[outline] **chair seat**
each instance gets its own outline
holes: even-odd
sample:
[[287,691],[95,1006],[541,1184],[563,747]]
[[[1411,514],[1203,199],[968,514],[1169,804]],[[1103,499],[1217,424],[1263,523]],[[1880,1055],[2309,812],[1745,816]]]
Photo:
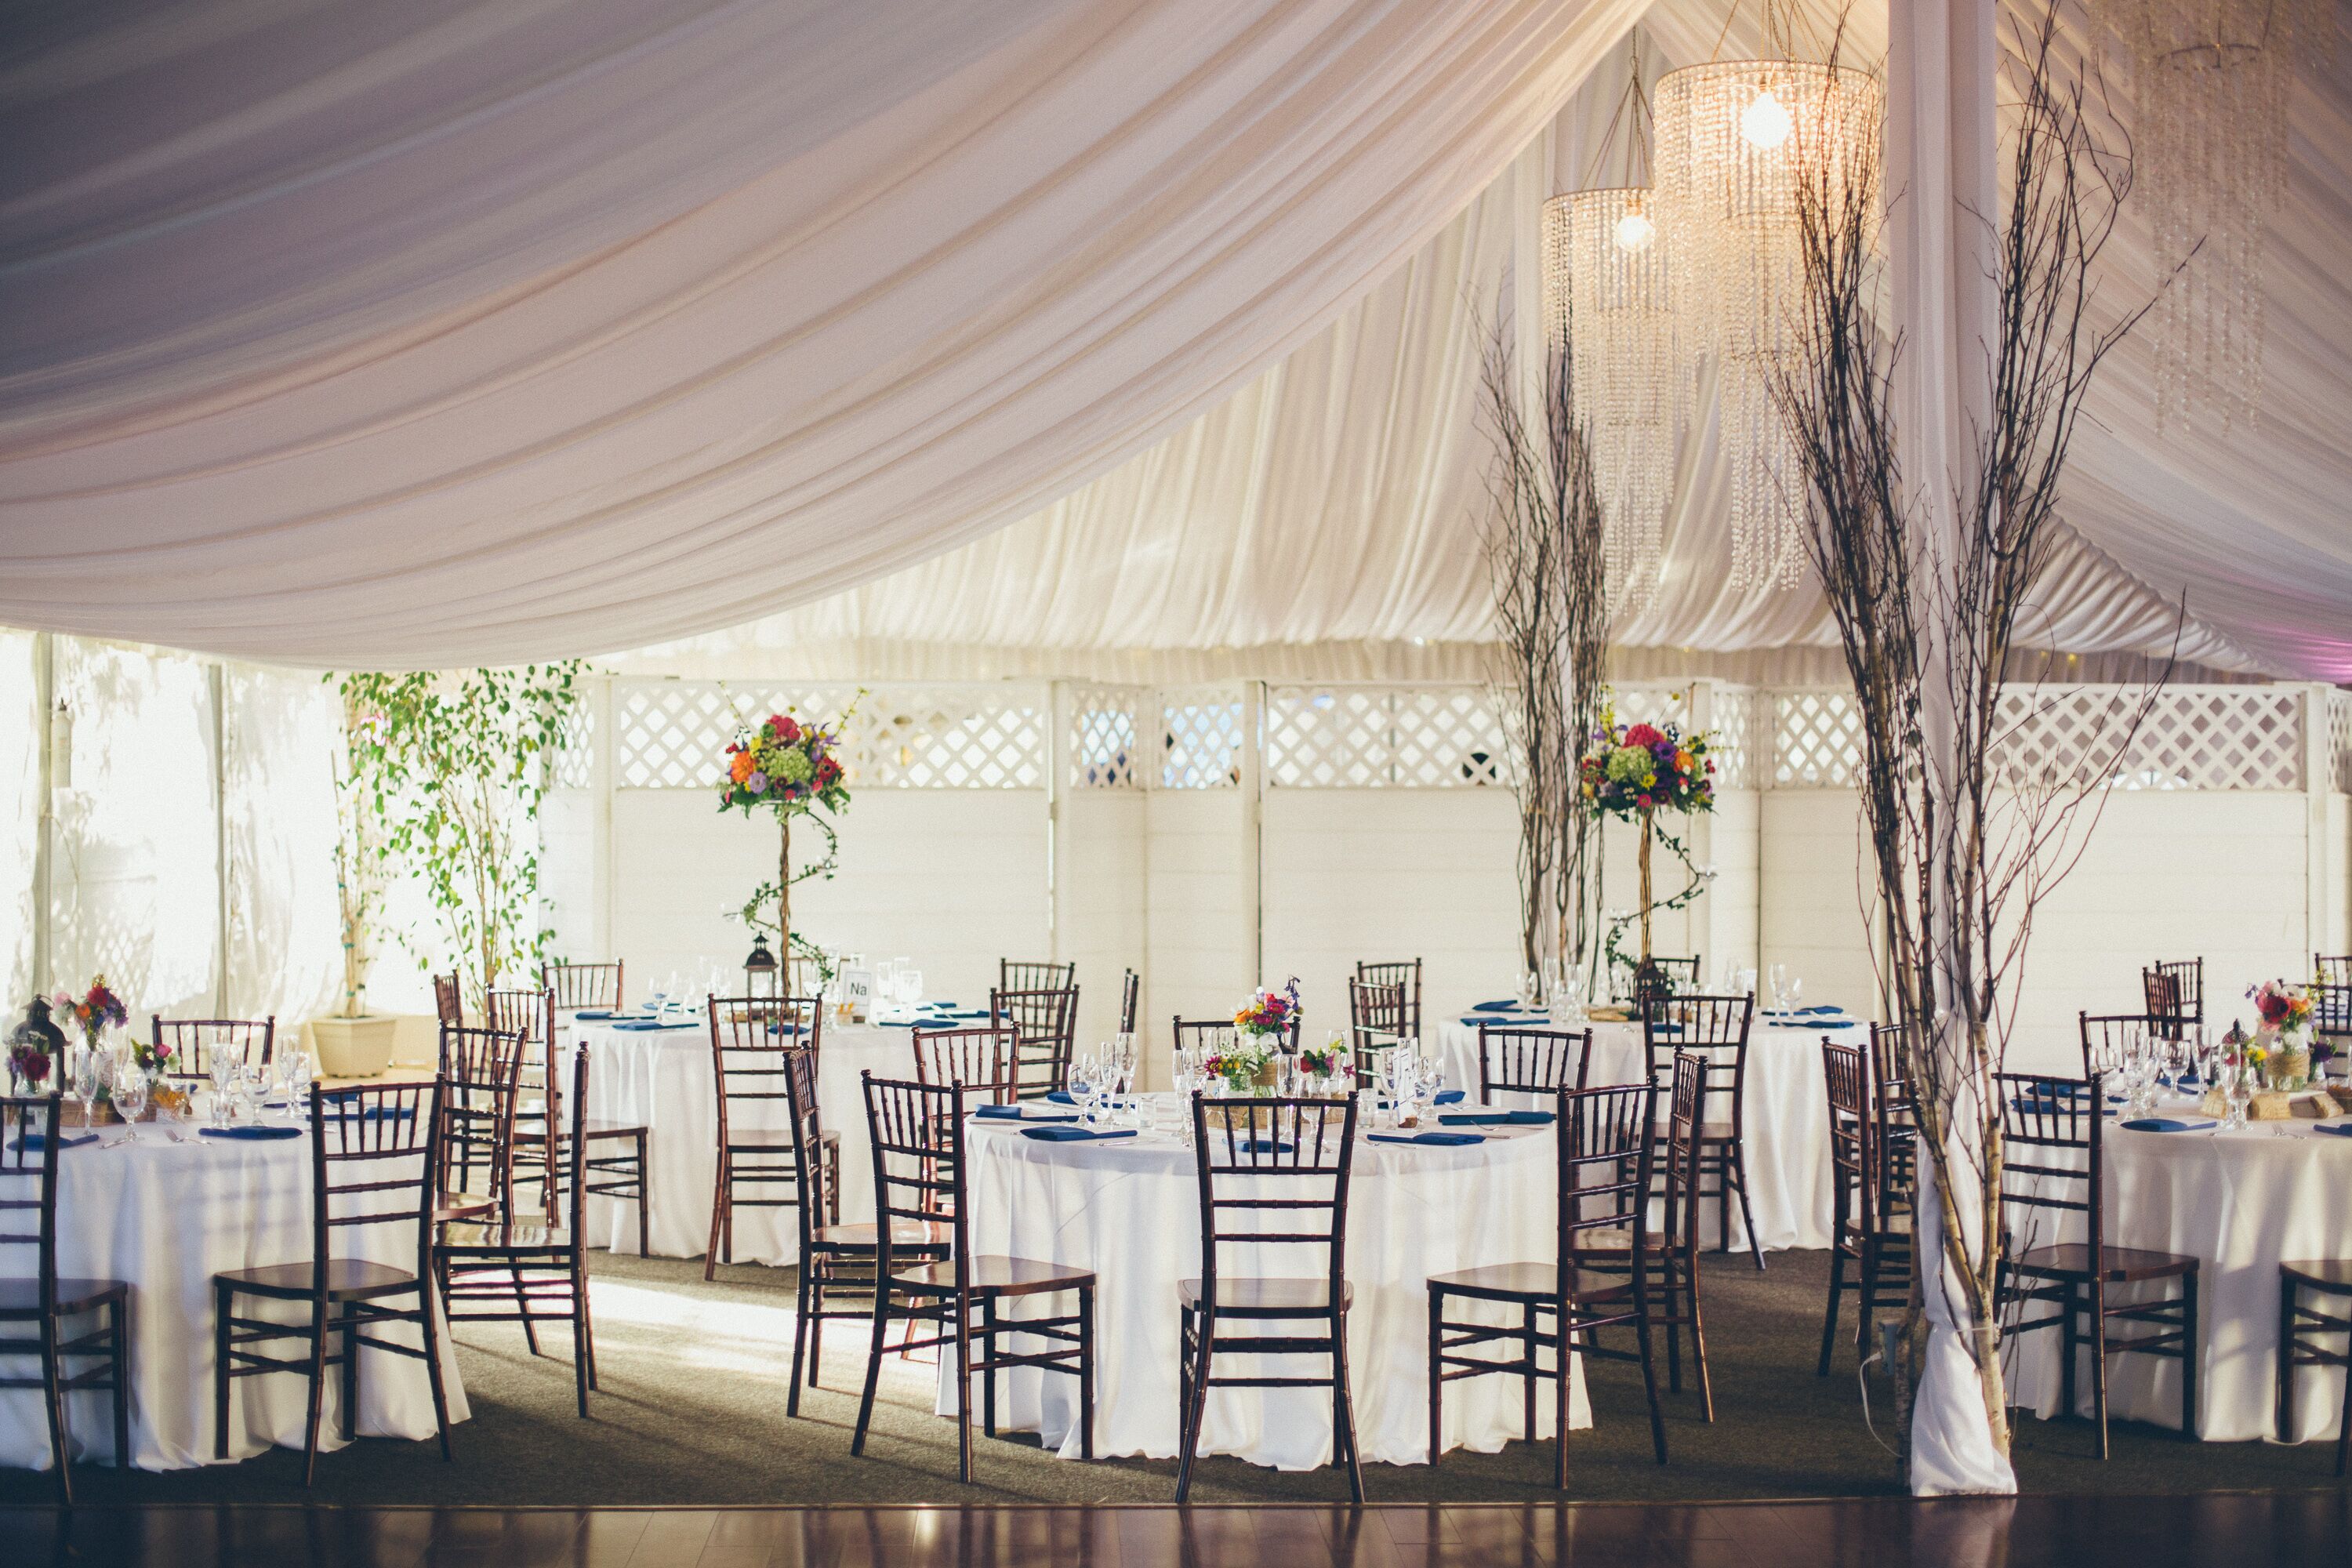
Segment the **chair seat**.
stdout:
[[[1092,1272],[1047,1262],[1019,1258],[982,1255],[967,1260],[967,1284],[974,1293],[1007,1296],[1047,1293],[1094,1285],[1096,1277]],[[951,1293],[956,1288],[956,1266],[951,1260],[940,1260],[893,1271],[892,1279],[904,1286],[938,1293]]]
[[[1214,1308],[1218,1313],[1247,1317],[1322,1316],[1331,1310],[1328,1282],[1319,1279],[1220,1279]],[[1179,1301],[1187,1309],[1197,1310],[1202,1306],[1202,1281],[1196,1278],[1178,1280]],[[1352,1283],[1343,1282],[1339,1310],[1346,1311],[1352,1304]]]
[[446,1226],[438,1245],[444,1252],[478,1252],[499,1253],[569,1251],[572,1244],[568,1227],[548,1225],[541,1215],[520,1215],[509,1223],[457,1223]]
[[[730,1152],[789,1152],[795,1146],[792,1132],[780,1131],[772,1133],[753,1132],[730,1137],[724,1147]],[[821,1142],[827,1148],[836,1148],[841,1141],[838,1131],[825,1130],[821,1132]]]
[[2017,1270],[2036,1274],[2086,1279],[2099,1277],[2111,1283],[2179,1276],[2197,1271],[2200,1266],[2197,1258],[2161,1252],[2110,1247],[2102,1248],[2095,1269],[2088,1244],[2063,1244],[2027,1249],[2013,1260]]
[[436,1195],[430,1217],[436,1224],[478,1220],[496,1213],[498,1205],[496,1198],[465,1194],[442,1193]]
[[1528,1262],[1492,1265],[1430,1276],[1427,1283],[1454,1292],[1497,1298],[1556,1298],[1558,1268],[1555,1264]]
[[[79,1312],[110,1300],[127,1298],[128,1285],[119,1281],[60,1278],[57,1282],[56,1302],[60,1312]],[[40,1309],[38,1282],[35,1279],[0,1279],[0,1318],[21,1319],[37,1316]]]
[[[818,1226],[810,1233],[814,1246],[840,1250],[874,1250],[879,1243],[878,1224],[861,1223]],[[945,1246],[951,1240],[952,1227],[943,1224],[899,1219],[892,1221],[891,1236],[893,1247]]]
[[[330,1260],[326,1272],[327,1294],[333,1299],[358,1299],[414,1289],[417,1283],[414,1272],[362,1259],[338,1258]],[[303,1298],[312,1294],[313,1263],[304,1261],[221,1272],[213,1276],[215,1283],[228,1284],[242,1291],[278,1297]]]
[[2282,1274],[2317,1289],[2339,1293],[2352,1293],[2352,1258],[2282,1262]]
[[646,1135],[647,1128],[643,1124],[602,1120],[591,1118],[583,1121],[582,1136],[586,1140],[618,1138],[634,1138]]

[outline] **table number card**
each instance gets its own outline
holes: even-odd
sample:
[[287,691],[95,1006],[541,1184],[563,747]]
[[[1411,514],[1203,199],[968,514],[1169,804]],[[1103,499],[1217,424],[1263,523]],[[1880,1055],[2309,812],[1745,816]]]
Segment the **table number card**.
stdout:
[[837,978],[840,997],[848,1007],[851,1021],[862,1023],[868,1018],[873,994],[873,971],[867,966],[845,966],[839,971]]

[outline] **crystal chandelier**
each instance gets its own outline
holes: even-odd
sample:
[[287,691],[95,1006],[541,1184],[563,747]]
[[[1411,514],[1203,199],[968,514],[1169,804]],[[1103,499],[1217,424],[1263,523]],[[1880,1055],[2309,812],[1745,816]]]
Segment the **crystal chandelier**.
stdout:
[[2222,431],[2258,416],[2263,380],[2264,228],[2279,205],[2284,183],[2288,106],[2299,58],[2332,55],[2333,18],[2327,0],[2098,0],[2097,10],[2132,58],[2135,94],[2133,148],[2137,196],[2150,221],[2159,276],[2168,279],[2154,308],[2158,429],[2207,406],[2219,414]]
[[1800,157],[1833,174],[1843,160],[1875,144],[1884,115],[1880,83],[1868,72],[1836,66],[1782,59],[1717,62],[1684,68],[1661,77],[1655,94],[1656,220],[1674,246],[1684,419],[1696,419],[1696,366],[1702,357],[1714,370],[1719,446],[1729,469],[1730,581],[1736,585],[1795,583],[1803,556],[1794,501],[1800,480],[1793,447],[1772,397],[1773,371],[1793,342],[1802,282],[1796,207],[1796,173]]
[[1669,241],[1654,219],[1650,189],[1632,183],[1637,155],[1646,178],[1648,104],[1641,84],[1638,42],[1631,52],[1628,86],[1593,161],[1599,165],[1620,123],[1625,124],[1624,184],[1556,196],[1544,205],[1542,235],[1548,346],[1557,353],[1574,342],[1569,363],[1576,409],[1589,434],[1604,528],[1604,567],[1612,609],[1637,610],[1653,600],[1659,580],[1663,519],[1672,489],[1678,405]]

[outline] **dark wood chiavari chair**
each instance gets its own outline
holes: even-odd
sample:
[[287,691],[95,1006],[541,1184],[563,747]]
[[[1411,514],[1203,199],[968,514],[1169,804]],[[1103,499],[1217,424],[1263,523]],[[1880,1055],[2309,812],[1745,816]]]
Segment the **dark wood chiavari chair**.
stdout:
[[514,1136],[518,1184],[541,1188],[540,1211],[552,1213],[560,1185],[558,1141],[544,1135],[556,1109],[558,1073],[552,991],[543,988],[494,988],[485,994],[484,1017],[488,1028],[521,1036],[524,1047],[518,1068]]
[[1409,1035],[1407,992],[1403,986],[1353,979],[1349,980],[1350,1045],[1361,1075],[1370,1075],[1378,1059]]
[[458,975],[454,973],[447,975],[436,974],[432,976],[436,1000],[436,1021],[442,1025],[459,1026],[464,1023],[461,988]]
[[971,1103],[1013,1104],[1017,1098],[1019,1031],[1013,1025],[1001,1024],[952,1029],[912,1031],[912,1050],[917,1081],[934,1087],[960,1084],[972,1091]]
[[[1822,1041],[1833,1186],[1832,1268],[1817,1376],[1830,1373],[1842,1297],[1851,1291],[1858,1303],[1855,1339],[1859,1357],[1868,1358],[1874,1310],[1907,1307],[1912,1239],[1912,1193],[1907,1182],[1900,1181],[1889,1157],[1889,1118],[1885,1096],[1874,1091],[1873,1066],[1863,1048]],[[1848,1281],[1844,1271],[1851,1260],[1856,1278]]]
[[1588,1086],[1591,1031],[1575,1031],[1481,1022],[1478,1028],[1479,1078],[1478,1091],[1481,1103],[1491,1103],[1491,1096],[1497,1092],[1548,1096],[1566,1088],[1580,1091]]
[[2352,1034],[2352,956],[2331,956],[2314,953],[2314,973],[2317,985],[2314,1012],[2315,1033],[2341,1039]]
[[1621,959],[1612,972],[1620,995],[1632,997],[1636,1004],[1661,997],[1688,995],[1697,992],[1700,982],[1700,955],[1686,956],[1654,955],[1646,960]]
[[998,990],[1008,993],[1065,991],[1076,989],[1075,963],[1029,962],[1001,959]]
[[244,1065],[267,1071],[274,1058],[274,1015],[260,1020],[213,1019],[172,1019],[151,1014],[151,1043],[157,1047],[169,1046],[171,1053],[165,1077],[179,1083],[208,1083],[215,1056],[225,1049],[233,1053]]
[[[985,1430],[995,1436],[996,1373],[1017,1366],[1055,1372],[1079,1379],[1081,1455],[1092,1458],[1094,1273],[1024,1258],[971,1254],[965,1189],[964,1135],[968,1091],[962,1087],[877,1079],[868,1071],[863,1077],[873,1153],[877,1219],[872,1340],[851,1454],[862,1455],[891,1321],[905,1322],[909,1334],[899,1350],[955,1346],[960,1480],[969,1483],[971,1473],[971,1384],[975,1373],[982,1380]],[[898,1239],[900,1223],[947,1226],[948,1255],[904,1262]],[[1006,1300],[1068,1293],[1077,1296],[1073,1313],[999,1321],[998,1309]],[[1043,1341],[1047,1348],[1025,1352],[1003,1348],[999,1341],[1014,1336]],[[910,1337],[925,1325],[933,1331],[928,1340]]]
[[[2006,1334],[2012,1336],[2054,1328],[2062,1333],[2061,1402],[2065,1415],[2075,1413],[2077,1347],[2090,1348],[2099,1458],[2108,1457],[2106,1358],[2120,1353],[2147,1354],[2182,1362],[2182,1435],[2194,1436],[2197,1423],[2200,1260],[2193,1257],[2108,1246],[2105,1241],[2103,1077],[2095,1071],[2083,1079],[2013,1073],[1992,1075],[2005,1136],[2000,1198],[2005,1233],[2000,1296]],[[2176,1280],[2180,1292],[2112,1303],[2108,1292],[2118,1286],[2161,1287]],[[2051,1235],[2073,1215],[2081,1215],[2087,1240],[2065,1243]],[[2043,1317],[2020,1320],[2019,1310],[2037,1301],[2057,1309]],[[2147,1332],[2118,1335],[2111,1324],[2142,1324]]]
[[623,961],[616,960],[605,963],[543,963],[541,972],[541,987],[552,994],[557,1012],[586,1009],[616,1010],[623,1006],[625,995]]
[[[1208,1099],[1195,1091],[1192,1105],[1201,1214],[1202,1277],[1178,1281],[1181,1317],[1180,1411],[1183,1421],[1176,1501],[1186,1501],[1209,1391],[1216,1387],[1329,1387],[1333,1393],[1334,1458],[1346,1464],[1351,1496],[1360,1505],[1364,1496],[1349,1384],[1346,1335],[1353,1292],[1346,1279],[1347,1205],[1356,1134],[1357,1101],[1306,1098],[1235,1100]],[[1320,1277],[1229,1277],[1221,1266],[1223,1248],[1275,1247],[1325,1247],[1327,1267]],[[1329,1371],[1325,1376],[1216,1373],[1213,1360],[1218,1355],[1328,1357]]]
[[2200,959],[2173,962],[2160,961],[2142,971],[2143,992],[2147,1016],[2162,1022],[2164,1038],[2178,1040],[2202,1025],[2203,961]]
[[1402,999],[1403,1026],[1400,1032],[1411,1037],[1421,1038],[1423,1032],[1423,961],[1418,958],[1410,961],[1359,962],[1355,968],[1355,979],[1365,984],[1397,987],[1404,993]]
[[572,1081],[571,1131],[566,1145],[570,1179],[544,1189],[551,1199],[559,1192],[570,1193],[569,1214],[545,1213],[527,1216],[508,1213],[489,1222],[442,1223],[433,1256],[448,1321],[520,1321],[531,1355],[541,1354],[536,1329],[540,1322],[570,1322],[572,1336],[578,1414],[588,1417],[588,1393],[597,1386],[585,1260],[583,1142],[582,1109],[586,1103],[589,1064],[585,1047],[576,1051]]
[[[1696,1195],[1700,1185],[1703,1120],[1707,1098],[1709,1062],[1695,1052],[1677,1053],[1665,1073],[1668,1085],[1666,1122],[1659,1143],[1663,1158],[1653,1157],[1653,1200],[1660,1217],[1648,1232],[1647,1250],[1639,1255],[1647,1276],[1648,1322],[1652,1329],[1664,1331],[1669,1393],[1682,1392],[1682,1341],[1687,1336],[1704,1420],[1714,1421],[1711,1378],[1706,1357],[1698,1258],[1701,1248],[1700,1205]],[[1614,1235],[1606,1232],[1579,1240],[1579,1271],[1601,1279],[1624,1274],[1633,1266],[1633,1256]]]
[[1673,1056],[1685,1051],[1697,1053],[1706,1064],[1706,1086],[1696,1136],[1696,1184],[1690,1194],[1694,1205],[1714,1198],[1717,1212],[1717,1251],[1730,1251],[1730,1206],[1736,1194],[1751,1255],[1759,1272],[1765,1268],[1748,1190],[1744,1160],[1745,1071],[1753,1007],[1753,997],[1681,994],[1650,1000],[1643,1009],[1645,1060],[1654,1081],[1666,1077]]
[[[127,1313],[130,1287],[120,1280],[60,1278],[57,1254],[57,1176],[62,1142],[61,1095],[0,1097],[0,1258],[28,1247],[31,1268],[11,1266],[0,1279],[0,1358],[37,1360],[37,1373],[0,1376],[0,1390],[40,1390],[48,1427],[54,1479],[61,1502],[72,1504],[67,1394],[101,1392],[111,1394],[114,1466],[130,1465]],[[95,1317],[96,1326],[73,1333],[70,1321]],[[67,1370],[68,1359],[96,1363],[77,1373]]]
[[[825,1224],[816,1196],[824,1178],[823,1169],[807,1152],[826,1146],[818,1100],[816,1058],[813,1053],[799,1051],[786,1054],[786,1081],[794,1129],[794,1178],[798,1193],[799,1258],[794,1349],[786,1414],[797,1417],[804,1372],[806,1387],[819,1387],[823,1326],[826,1321],[871,1318],[878,1241],[878,1224]],[[951,1232],[940,1221],[891,1220],[895,1257],[908,1262],[947,1257]],[[852,1300],[845,1308],[838,1300],[845,1293]]]
[[[732,1224],[735,1209],[797,1207],[801,1195],[795,1184],[797,1162],[784,1054],[804,1049],[814,1060],[821,1059],[822,1002],[817,998],[747,996],[709,999],[718,1128],[711,1228],[706,1258],[706,1280],[713,1279],[719,1263],[732,1263]],[[831,1133],[822,1149],[827,1215],[838,1222],[838,1133]]]
[[489,1028],[443,1025],[441,1029],[439,1114],[441,1148],[437,1169],[446,1184],[433,1213],[436,1221],[486,1220],[511,1214],[513,1207],[514,1115],[521,1061],[529,1047],[521,1035]]
[[[520,1073],[515,1139],[519,1184],[540,1187],[539,1213],[555,1214],[567,1189],[563,1182],[576,1163],[588,1184],[587,1194],[635,1205],[640,1257],[648,1257],[647,1148],[650,1130],[641,1123],[583,1117],[572,1118],[589,1143],[583,1158],[575,1163],[569,1155],[559,1060],[563,992],[551,982],[537,991],[502,990],[490,993],[487,1007],[493,1028],[525,1031],[528,1043]],[[611,984],[619,985],[620,964],[549,966],[549,970],[610,972]],[[567,981],[575,994],[595,979]],[[551,1125],[557,1131],[552,1141],[545,1133]]]
[[[231,1381],[281,1373],[301,1373],[310,1384],[305,1447],[305,1486],[314,1482],[326,1370],[340,1367],[341,1423],[346,1439],[355,1436],[362,1348],[425,1361],[444,1461],[452,1458],[436,1309],[430,1298],[435,1199],[439,1182],[441,1095],[439,1083],[415,1082],[311,1092],[312,1255],[310,1260],[228,1271],[214,1276],[215,1458],[227,1459]],[[336,1238],[377,1226],[413,1226],[416,1240],[413,1270],[337,1254]],[[239,1299],[307,1303],[308,1314],[294,1323],[238,1315]],[[422,1344],[406,1344],[383,1335],[396,1324],[415,1327]],[[290,1340],[300,1343],[299,1354],[277,1354],[259,1347]]]
[[1123,973],[1119,1028],[1119,1033],[1131,1035],[1136,1031],[1140,979],[1137,972],[1128,968]]
[[2128,1042],[2133,1035],[2161,1035],[2166,1024],[2165,1019],[2145,1014],[2097,1016],[2083,1013],[2078,1016],[2084,1077],[2120,1072]]
[[[2342,1351],[2323,1342],[2352,1334],[2352,1259],[2284,1261],[2281,1265],[2281,1301],[2274,1368],[2277,1432],[2280,1444],[2294,1443],[2294,1370],[2305,1366],[2346,1368],[2346,1393],[2336,1446],[2335,1474],[2339,1479],[2347,1475],[2347,1458],[2352,1458],[2352,1339]],[[2316,1304],[2305,1304],[2305,1293],[2320,1298]]]
[[1019,1097],[1035,1098],[1066,1089],[1074,1048],[1078,991],[1073,986],[1055,989],[991,990],[991,1024],[1014,1026],[1019,1035]]
[[1874,1025],[1870,1026],[1871,1095],[1882,1137],[1879,1152],[1885,1164],[1887,1190],[1900,1194],[1908,1205],[1916,1187],[1916,1124],[1908,1066],[1904,1056],[1904,1027],[1899,1025]]
[[[1622,1326],[1633,1330],[1648,1401],[1656,1461],[1667,1462],[1667,1446],[1653,1359],[1648,1268],[1628,1268],[1622,1279],[1601,1284],[1580,1278],[1579,1259],[1593,1250],[1590,1238],[1604,1235],[1638,1258],[1653,1251],[1647,1218],[1654,1153],[1655,1085],[1648,1084],[1572,1089],[1556,1085],[1558,1249],[1555,1260],[1486,1266],[1429,1278],[1429,1463],[1439,1465],[1443,1448],[1443,1393],[1445,1383],[1494,1373],[1522,1378],[1524,1436],[1535,1440],[1538,1383],[1550,1382],[1555,1394],[1556,1487],[1567,1489],[1572,1345],[1580,1341],[1588,1356],[1627,1359],[1630,1353],[1596,1343],[1597,1331]],[[1517,1325],[1448,1319],[1445,1308],[1457,1300],[1519,1310]],[[1517,1344],[1517,1357],[1505,1361],[1465,1352],[1498,1342]]]

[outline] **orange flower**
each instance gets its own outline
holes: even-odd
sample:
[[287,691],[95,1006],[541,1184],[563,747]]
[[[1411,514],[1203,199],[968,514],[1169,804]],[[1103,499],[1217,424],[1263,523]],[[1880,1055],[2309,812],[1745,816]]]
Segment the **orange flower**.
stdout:
[[730,776],[733,781],[740,784],[746,780],[752,771],[753,759],[748,750],[735,754],[730,764]]

